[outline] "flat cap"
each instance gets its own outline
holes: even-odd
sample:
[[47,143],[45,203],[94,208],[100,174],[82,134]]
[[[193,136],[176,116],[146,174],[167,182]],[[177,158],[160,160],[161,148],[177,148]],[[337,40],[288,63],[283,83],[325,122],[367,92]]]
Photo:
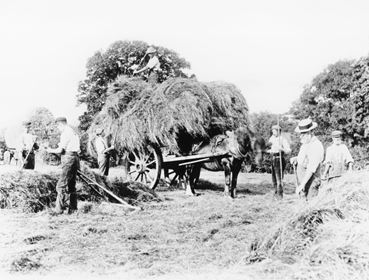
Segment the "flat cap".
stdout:
[[67,123],[67,121],[66,117],[57,117],[55,120],[55,122],[63,122]]
[[272,130],[281,130],[281,127],[278,125],[273,125],[272,128]]
[[342,136],[342,132],[338,130],[334,130],[336,131],[332,131],[331,136],[334,138],[340,138]]

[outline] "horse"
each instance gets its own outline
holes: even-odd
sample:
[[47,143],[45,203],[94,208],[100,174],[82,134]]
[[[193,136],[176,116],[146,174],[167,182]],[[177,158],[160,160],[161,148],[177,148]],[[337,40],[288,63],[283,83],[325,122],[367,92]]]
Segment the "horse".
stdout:
[[232,131],[227,131],[225,135],[218,135],[211,139],[210,143],[200,146],[196,151],[197,155],[212,153],[224,153],[225,156],[217,158],[210,162],[206,162],[201,164],[194,164],[190,170],[189,178],[186,184],[186,194],[191,195],[196,195],[194,189],[199,179],[201,168],[211,171],[224,171],[225,175],[225,183],[224,194],[232,198],[236,198],[236,190],[237,180],[243,161],[246,160],[250,161],[254,156],[255,162],[259,167],[261,165],[266,147],[264,139],[260,137],[254,137],[252,130],[242,127]]

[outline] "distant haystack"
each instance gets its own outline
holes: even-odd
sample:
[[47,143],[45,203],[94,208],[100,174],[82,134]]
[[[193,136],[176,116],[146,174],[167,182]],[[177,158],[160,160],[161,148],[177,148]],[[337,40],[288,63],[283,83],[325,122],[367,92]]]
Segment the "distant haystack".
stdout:
[[243,126],[249,126],[248,111],[247,103],[239,90],[233,85],[225,83],[201,83],[195,80],[178,78],[169,80],[155,87],[139,80],[120,76],[115,82],[109,85],[109,95],[102,110],[96,117],[90,129],[90,138],[94,137],[93,132],[98,127],[103,127],[107,135],[110,135],[117,148],[121,150],[131,150],[145,146],[149,143],[165,146],[172,152],[184,154],[189,152],[193,143],[208,139],[217,134]]

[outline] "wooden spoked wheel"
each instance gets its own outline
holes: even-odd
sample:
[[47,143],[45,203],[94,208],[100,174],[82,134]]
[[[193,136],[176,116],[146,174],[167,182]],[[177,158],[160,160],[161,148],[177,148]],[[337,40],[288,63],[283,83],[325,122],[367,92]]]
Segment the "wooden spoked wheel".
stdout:
[[160,178],[162,163],[162,155],[160,149],[154,145],[150,144],[144,148],[135,150],[130,153],[128,160],[128,173],[131,180],[142,183],[151,189],[155,189]]

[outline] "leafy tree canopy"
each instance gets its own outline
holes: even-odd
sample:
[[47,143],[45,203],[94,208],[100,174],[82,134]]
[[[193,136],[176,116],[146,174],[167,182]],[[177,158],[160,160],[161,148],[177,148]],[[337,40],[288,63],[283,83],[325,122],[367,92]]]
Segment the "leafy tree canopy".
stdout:
[[330,132],[337,129],[342,130],[346,138],[346,142],[350,145],[355,161],[367,162],[369,157],[369,148],[367,144],[369,136],[369,57],[363,57],[356,61],[340,61],[327,67],[324,71],[316,76],[309,85],[305,86],[303,92],[298,100],[293,105],[290,111],[298,120],[309,116],[319,124],[317,131],[324,143],[331,143]]
[[29,120],[31,123],[31,133],[37,136],[40,142],[48,142],[50,141],[54,143],[51,144],[56,144],[58,140],[59,134],[57,127],[55,123],[55,119],[53,115],[47,108],[41,107],[36,109],[32,115]]
[[298,119],[310,117],[319,124],[316,133],[322,136],[324,141],[328,141],[330,137],[330,131],[338,129],[343,130],[346,135],[353,137],[354,131],[353,121],[355,115],[352,96],[354,87],[353,66],[353,61],[340,61],[329,66],[324,71],[316,76],[309,85],[305,86],[303,92],[298,101],[294,103],[291,109],[291,113]]

